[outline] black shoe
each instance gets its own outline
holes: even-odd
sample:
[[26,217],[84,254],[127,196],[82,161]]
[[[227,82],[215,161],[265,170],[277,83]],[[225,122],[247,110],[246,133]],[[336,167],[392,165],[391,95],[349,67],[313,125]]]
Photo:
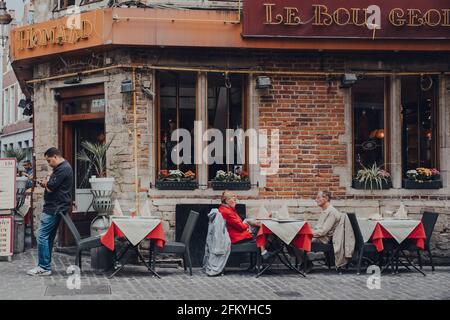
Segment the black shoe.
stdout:
[[266,251],[265,253],[261,255],[261,256],[263,260],[267,260],[273,257],[278,253],[274,251]]

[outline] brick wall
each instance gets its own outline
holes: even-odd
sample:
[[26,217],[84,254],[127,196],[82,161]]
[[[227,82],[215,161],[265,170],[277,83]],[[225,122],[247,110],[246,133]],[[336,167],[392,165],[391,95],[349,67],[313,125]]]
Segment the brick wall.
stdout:
[[[249,217],[253,215],[262,203],[275,209],[286,203],[292,215],[314,222],[320,212],[312,198],[321,189],[331,190],[335,199],[334,204],[343,211],[365,216],[388,210],[395,211],[402,200],[411,216],[419,218],[423,210],[433,210],[441,213],[433,238],[433,247],[435,254],[450,257],[449,217],[450,195],[425,190],[415,193],[405,193],[401,190],[370,192],[351,191],[341,176],[350,173],[348,155],[351,139],[351,119],[346,102],[347,89],[340,89],[338,79],[318,77],[272,75],[272,89],[259,91],[255,90],[254,77],[250,85],[251,108],[255,115],[255,129],[280,129],[280,172],[276,175],[267,177],[260,187],[247,192],[238,193],[241,202],[247,204]],[[345,56],[316,54],[304,54],[264,52],[259,51],[251,54],[247,52],[176,50],[160,49],[162,50],[128,51],[121,50],[109,52],[106,56],[113,57],[113,64],[150,64],[192,66],[255,68],[283,71],[343,71],[349,63]],[[115,136],[108,154],[108,175],[116,178],[115,195],[126,212],[135,206],[134,201],[133,114],[131,95],[120,94],[121,81],[132,78],[131,70],[117,69],[97,76],[106,77],[105,90],[107,105],[105,122],[108,141]],[[144,82],[154,89],[154,72],[150,70],[137,70],[137,121],[139,133],[139,145],[138,173],[142,187],[147,188],[154,179],[155,165],[155,108],[154,101],[142,93],[141,86]],[[38,178],[45,174],[46,163],[41,156],[48,145],[57,143],[57,120],[56,105],[50,87],[58,84],[52,83],[35,87],[36,151],[38,162]],[[220,192],[209,190],[162,192],[151,189],[149,193],[149,202],[152,213],[162,218],[168,240],[175,239],[175,204],[180,203],[218,203]],[[46,65],[36,68],[36,77],[45,75]],[[445,113],[448,117],[450,99],[444,101]],[[35,199],[39,207],[42,194],[36,192]],[[443,135],[449,135],[447,127]]]

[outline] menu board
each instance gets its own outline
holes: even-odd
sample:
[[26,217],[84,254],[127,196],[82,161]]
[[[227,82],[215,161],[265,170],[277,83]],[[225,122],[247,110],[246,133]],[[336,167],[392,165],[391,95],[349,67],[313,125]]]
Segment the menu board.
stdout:
[[16,187],[15,183],[16,175],[16,159],[12,158],[0,158],[0,210],[9,210],[15,208],[16,204]]
[[12,216],[0,216],[0,256],[12,256],[13,252],[12,231]]

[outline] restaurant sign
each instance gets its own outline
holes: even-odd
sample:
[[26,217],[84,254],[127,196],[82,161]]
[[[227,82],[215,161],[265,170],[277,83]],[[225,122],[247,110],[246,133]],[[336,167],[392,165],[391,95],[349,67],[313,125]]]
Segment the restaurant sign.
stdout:
[[399,39],[450,39],[450,0],[401,0],[391,1],[369,0],[348,0],[344,1],[336,0],[249,0],[244,2],[243,37],[278,37],[301,38],[370,38]]

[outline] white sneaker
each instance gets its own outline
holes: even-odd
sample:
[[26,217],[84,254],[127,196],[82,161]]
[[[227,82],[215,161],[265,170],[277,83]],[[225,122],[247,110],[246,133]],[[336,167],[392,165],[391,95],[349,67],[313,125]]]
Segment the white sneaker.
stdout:
[[27,272],[28,275],[35,276],[49,276],[53,273],[52,272],[51,270],[46,270],[42,268],[39,266],[36,267],[28,271]]

